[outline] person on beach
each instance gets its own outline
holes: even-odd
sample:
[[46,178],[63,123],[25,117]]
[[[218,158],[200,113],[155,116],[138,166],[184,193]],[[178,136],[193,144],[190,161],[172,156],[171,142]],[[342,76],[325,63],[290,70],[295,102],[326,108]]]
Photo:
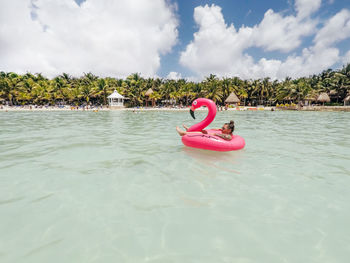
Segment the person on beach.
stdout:
[[[231,140],[233,135],[234,127],[234,122],[232,119],[229,123],[225,123],[221,129],[216,129],[219,131],[221,131],[221,133],[212,133],[208,135],[212,135],[217,136],[226,140]],[[183,124],[183,128],[184,127],[186,131],[182,131],[177,125],[176,129],[180,136],[183,136],[187,134],[196,134],[200,133],[207,134],[209,133],[205,130],[200,131],[202,132],[187,132],[188,128],[187,126]]]

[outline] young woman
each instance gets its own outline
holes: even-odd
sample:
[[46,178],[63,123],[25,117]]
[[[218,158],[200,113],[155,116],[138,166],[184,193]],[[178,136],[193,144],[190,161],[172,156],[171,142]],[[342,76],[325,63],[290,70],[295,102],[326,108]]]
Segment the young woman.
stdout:
[[[232,120],[231,119],[230,123],[225,123],[221,129],[216,129],[219,131],[221,131],[221,133],[215,133],[209,135],[214,135],[224,139],[227,140],[231,140],[232,138],[232,134],[234,130],[234,121]],[[177,125],[176,129],[180,136],[183,136],[187,134],[195,134],[202,133],[207,134],[209,133],[205,130],[200,131],[202,132],[187,132],[188,128],[187,126],[183,125],[183,126],[186,130],[187,131],[182,131]]]

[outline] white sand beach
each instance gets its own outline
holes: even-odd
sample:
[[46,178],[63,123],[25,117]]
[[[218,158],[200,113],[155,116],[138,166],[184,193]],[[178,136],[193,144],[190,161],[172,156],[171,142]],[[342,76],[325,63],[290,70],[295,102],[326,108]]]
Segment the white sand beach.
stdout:
[[[0,107],[0,111],[59,111],[108,111],[112,110],[135,111],[188,111],[190,107],[135,107],[131,108],[121,107],[80,107],[75,107],[67,105],[63,106],[38,106],[32,105],[16,106],[12,106],[2,105]],[[223,108],[219,108],[218,111],[245,111],[249,110],[254,111],[261,110],[270,111],[275,109],[275,107],[258,107],[242,106],[237,107],[233,107],[226,110]],[[196,110],[201,110],[205,111],[207,108],[203,107]]]
[[[83,111],[91,111],[95,112],[102,111],[188,111],[190,107],[135,107],[131,108],[121,107],[90,107],[92,106],[87,107],[71,106],[67,105],[63,106],[40,106],[30,105],[18,106],[14,106],[0,105],[0,112],[19,111]],[[341,111],[350,112],[350,106],[311,106],[297,107],[293,109],[288,109],[271,106],[264,107],[262,106],[252,107],[254,106],[238,106],[236,107],[231,107],[226,110],[223,108],[219,108],[218,111],[274,111],[287,110],[310,111]],[[201,110],[205,111],[207,109],[204,107],[196,110]]]

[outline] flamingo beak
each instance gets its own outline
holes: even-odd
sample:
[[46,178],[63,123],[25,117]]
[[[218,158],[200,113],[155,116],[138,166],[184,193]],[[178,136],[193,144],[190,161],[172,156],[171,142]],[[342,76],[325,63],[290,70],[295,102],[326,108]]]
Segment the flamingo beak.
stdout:
[[194,120],[195,118],[194,111],[193,107],[191,107],[190,112],[191,115]]

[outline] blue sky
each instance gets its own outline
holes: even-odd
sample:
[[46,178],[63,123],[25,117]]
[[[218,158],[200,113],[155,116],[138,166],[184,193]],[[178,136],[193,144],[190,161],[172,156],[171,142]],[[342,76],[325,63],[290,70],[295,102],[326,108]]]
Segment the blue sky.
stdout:
[[[187,44],[193,40],[193,35],[198,29],[193,18],[194,7],[214,4],[220,6],[226,23],[231,24],[238,28],[244,25],[252,27],[260,23],[263,18],[265,13],[268,9],[272,9],[276,12],[280,12],[284,14],[295,14],[294,1],[272,0],[265,1],[257,0],[213,0],[209,1],[201,0],[190,1],[182,0],[174,1],[178,7],[178,15],[180,20],[179,31],[179,43],[174,47],[172,52],[162,57],[162,65],[157,74],[164,76],[171,71],[181,72],[183,76],[191,76],[193,72],[179,63],[180,52],[184,50]],[[326,20],[344,8],[350,8],[350,1],[346,0],[337,0],[333,1],[322,1],[321,7],[313,16],[321,19]],[[273,59],[285,59],[288,54],[276,51],[266,51],[261,48],[250,48],[249,53],[257,60],[263,57]],[[350,38],[341,42],[338,46],[343,55],[350,49]],[[293,52],[300,53],[302,49],[311,45],[312,37],[304,37],[302,45]],[[333,68],[341,67],[343,63],[339,62],[334,65]]]
[[66,72],[77,77],[88,71],[100,76],[124,77],[136,71],[145,77],[184,78],[200,80],[212,73],[220,77],[231,77],[236,76],[246,79],[268,77],[279,80],[289,76],[294,78],[318,73],[329,68],[338,68],[350,61],[350,0],[344,0],[207,0],[62,0],[20,0],[14,1],[0,0],[0,70],[6,71],[42,73],[50,77]]
[[[209,1],[201,0],[191,1],[181,0],[176,2],[178,6],[178,13],[180,21],[179,30],[179,42],[171,53],[163,57],[163,66],[159,71],[161,75],[169,71],[173,71],[186,72],[186,68],[182,67],[178,64],[179,54],[193,38],[193,35],[197,28],[193,18],[194,7],[214,4],[222,7],[223,14],[225,18],[226,23],[230,24],[232,23],[238,27],[245,25],[253,26],[260,22],[265,12],[270,8],[272,8],[277,11],[288,10],[289,6],[287,1],[274,0],[270,1],[249,0],[245,1],[237,0],[219,0],[217,1],[213,0]],[[261,56],[261,52],[252,51],[257,53],[257,56]]]

